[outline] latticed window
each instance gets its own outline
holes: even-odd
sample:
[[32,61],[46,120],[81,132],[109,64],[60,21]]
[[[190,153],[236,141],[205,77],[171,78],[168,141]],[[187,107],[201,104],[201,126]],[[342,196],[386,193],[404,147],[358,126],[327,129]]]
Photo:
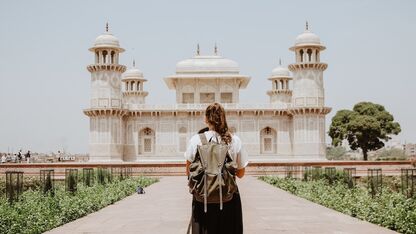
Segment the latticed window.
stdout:
[[232,103],[232,93],[221,93],[221,102],[224,103]]
[[194,103],[194,93],[183,93],[182,96],[182,100],[183,98],[182,102],[185,103]]
[[211,103],[215,101],[215,93],[200,93],[200,103]]
[[140,135],[142,144],[139,149],[141,153],[152,153],[154,150],[154,132],[151,128],[147,127],[142,130]]
[[272,139],[270,138],[264,138],[264,151],[270,152],[271,150],[272,152]]
[[152,143],[151,139],[147,138],[145,138],[144,141],[144,152],[152,152]]
[[262,129],[260,133],[260,141],[262,146],[261,149],[261,153],[267,153],[265,154],[275,153],[277,152],[277,148],[276,141],[277,143],[276,136],[276,132],[273,128],[269,127],[266,127]]

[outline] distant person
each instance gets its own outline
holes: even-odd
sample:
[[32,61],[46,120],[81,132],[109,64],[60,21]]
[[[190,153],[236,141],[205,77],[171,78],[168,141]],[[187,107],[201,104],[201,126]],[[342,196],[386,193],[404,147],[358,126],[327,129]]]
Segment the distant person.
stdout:
[[30,150],[28,150],[28,151],[25,155],[25,157],[27,161],[27,163],[30,163],[30,156],[31,158]]
[[1,163],[6,163],[7,157],[6,159],[6,154],[3,154],[1,158]]
[[[212,234],[238,234],[243,233],[243,223],[241,201],[239,192],[235,182],[236,182],[235,176],[242,178],[245,172],[245,168],[248,163],[247,155],[244,152],[240,138],[230,133],[226,120],[225,112],[222,106],[218,103],[213,103],[206,108],[204,120],[208,127],[200,130],[198,134],[194,135],[190,140],[188,147],[185,153],[186,163],[186,172],[189,178],[190,191],[193,191],[192,211],[192,215],[189,226],[188,233],[192,230],[193,234],[197,233]],[[209,145],[209,142],[226,144],[228,147],[223,164],[228,166],[219,167],[222,174],[227,176],[227,181],[223,175],[223,183],[232,184],[234,185],[227,187],[233,192],[227,193],[216,187],[209,187],[216,189],[211,191],[225,195],[202,192],[205,195],[201,196],[201,190],[197,185],[206,188],[203,182],[203,177],[208,178],[208,174],[203,174],[202,163],[199,151],[204,149],[200,145]],[[207,158],[217,157],[206,151],[201,151],[207,153]],[[223,200],[223,195],[227,196],[227,200]],[[212,198],[211,202],[206,201]],[[219,199],[213,198],[214,197],[219,197]],[[207,200],[202,198],[207,197]]]
[[19,164],[22,160],[22,152],[21,151],[23,150],[19,150],[18,155],[17,153],[18,159]]

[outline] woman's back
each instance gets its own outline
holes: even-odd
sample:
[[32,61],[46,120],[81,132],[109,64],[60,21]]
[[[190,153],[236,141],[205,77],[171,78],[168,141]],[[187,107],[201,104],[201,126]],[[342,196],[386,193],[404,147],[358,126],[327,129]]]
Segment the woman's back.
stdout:
[[[248,161],[247,154],[244,152],[240,138],[236,135],[232,134],[232,139],[230,143],[228,144],[230,148],[229,149],[229,154],[232,158],[232,159],[236,161],[238,168],[243,168],[248,165]],[[199,134],[196,134],[190,139],[189,144],[187,150],[185,153],[185,157],[189,162],[193,161],[197,151],[197,147],[198,145],[202,145],[202,143],[200,139]],[[221,137],[219,133],[218,133],[213,130],[209,130],[204,132],[205,135],[208,141],[213,141],[217,142],[221,141]]]
[[[220,201],[219,205],[215,202],[207,204],[206,201],[209,195],[205,195],[204,202],[197,201],[196,196],[200,199],[200,194],[191,189],[193,194],[192,211],[192,217],[190,225],[193,234],[197,233],[212,234],[239,234],[243,233],[243,227],[242,210],[240,196],[238,188],[234,187],[231,200],[227,200],[224,204]],[[224,142],[229,146],[228,153],[233,162],[235,171],[235,166],[234,161],[237,165],[237,172],[232,172],[232,179],[236,185],[235,181],[236,177],[241,178],[244,176],[245,167],[248,163],[248,158],[243,149],[241,141],[239,137],[230,133],[228,127],[224,108],[218,103],[213,103],[206,108],[204,121],[207,125],[207,129],[203,129],[199,133],[203,132],[204,136],[202,140],[220,142]],[[193,178],[201,178],[198,173],[195,177],[194,172],[198,172],[199,159],[196,157],[198,149],[198,145],[202,145],[200,136],[197,134],[190,139],[188,147],[185,153],[187,173],[193,182]],[[229,174],[223,172],[220,174],[215,174],[215,176],[224,176]],[[213,154],[207,155],[205,151],[201,150],[205,158]],[[222,170],[227,170],[224,162]],[[222,188],[221,178],[220,180],[220,188]],[[192,170],[190,168],[192,163]]]

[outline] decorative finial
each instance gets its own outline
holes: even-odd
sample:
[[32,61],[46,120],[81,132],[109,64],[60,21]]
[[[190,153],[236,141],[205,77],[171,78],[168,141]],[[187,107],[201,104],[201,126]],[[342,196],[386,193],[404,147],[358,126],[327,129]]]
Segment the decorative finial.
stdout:
[[106,26],[106,32],[110,31],[109,30],[109,25],[107,21]]
[[198,42],[197,47],[197,54],[199,57],[200,53],[200,47]]
[[308,31],[309,30],[308,21],[306,21],[306,30]]
[[216,42],[215,41],[214,52],[216,56],[218,54],[218,50]]
[[135,59],[133,59],[133,67],[135,67]]
[[279,58],[279,65],[282,66],[281,58]]

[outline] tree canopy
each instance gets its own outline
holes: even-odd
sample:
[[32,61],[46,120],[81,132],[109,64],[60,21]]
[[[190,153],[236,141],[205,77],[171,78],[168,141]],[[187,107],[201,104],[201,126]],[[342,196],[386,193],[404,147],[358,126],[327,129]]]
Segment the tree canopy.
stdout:
[[398,122],[394,122],[394,117],[381,105],[369,102],[360,102],[355,105],[352,110],[339,110],[332,119],[329,131],[329,135],[332,139],[332,145],[337,146],[341,145],[343,140],[346,139],[349,144],[351,149],[355,150],[361,148],[365,160],[369,159],[367,156],[368,151],[376,150],[384,147],[384,141],[390,140],[392,134],[396,135],[401,132],[400,124]]

